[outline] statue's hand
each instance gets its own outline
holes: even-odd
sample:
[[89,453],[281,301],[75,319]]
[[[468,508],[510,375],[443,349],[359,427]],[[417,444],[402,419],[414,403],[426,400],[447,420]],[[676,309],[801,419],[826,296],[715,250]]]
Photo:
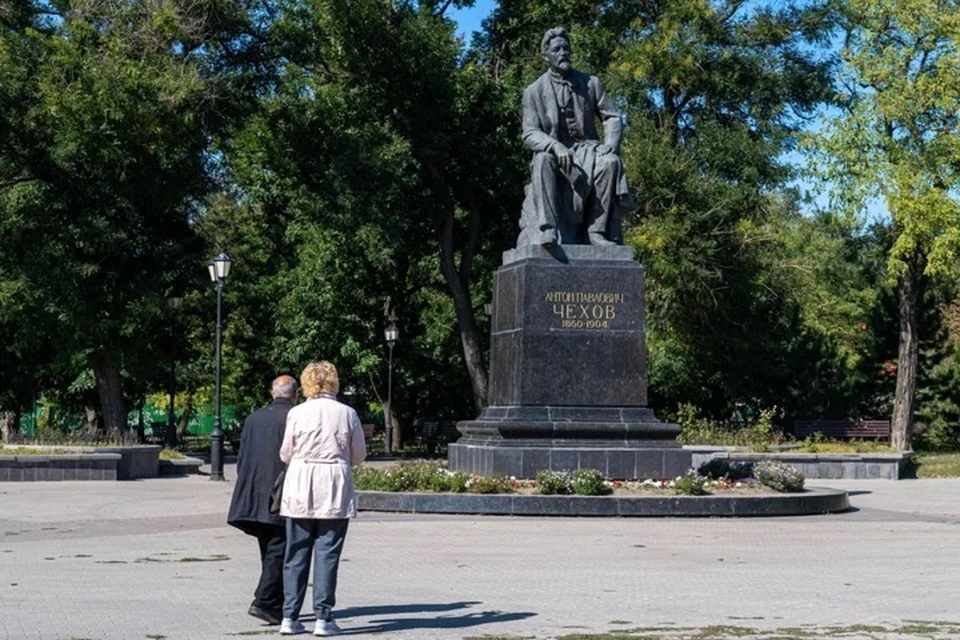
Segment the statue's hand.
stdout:
[[554,148],[554,153],[557,159],[558,165],[562,172],[569,173],[572,167],[573,161],[571,151],[563,145],[558,143]]
[[606,144],[600,144],[597,148],[598,155],[605,155],[609,154],[613,155],[617,155],[614,148]]

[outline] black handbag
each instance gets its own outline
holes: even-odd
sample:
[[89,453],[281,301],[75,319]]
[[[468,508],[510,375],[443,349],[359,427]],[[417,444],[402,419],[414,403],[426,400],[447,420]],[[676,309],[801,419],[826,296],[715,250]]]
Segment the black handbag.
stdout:
[[283,469],[279,474],[272,487],[270,492],[269,509],[269,513],[273,515],[279,515],[283,489],[285,479],[286,469]]

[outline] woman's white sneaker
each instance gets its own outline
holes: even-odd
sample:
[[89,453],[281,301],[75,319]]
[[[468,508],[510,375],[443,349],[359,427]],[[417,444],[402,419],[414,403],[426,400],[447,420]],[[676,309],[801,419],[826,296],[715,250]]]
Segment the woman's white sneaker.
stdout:
[[283,618],[279,631],[280,635],[293,635],[300,634],[305,632],[305,628],[299,620],[294,620],[287,618]]
[[340,635],[342,632],[336,622],[332,620],[327,621],[323,620],[317,620],[315,629],[313,633],[316,636],[325,636],[323,637]]

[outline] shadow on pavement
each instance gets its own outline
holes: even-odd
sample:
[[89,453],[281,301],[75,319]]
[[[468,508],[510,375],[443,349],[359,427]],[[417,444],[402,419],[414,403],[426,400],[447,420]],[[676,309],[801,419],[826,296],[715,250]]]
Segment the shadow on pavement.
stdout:
[[335,610],[335,618],[339,620],[351,617],[387,615],[409,613],[443,612],[475,606],[483,603],[479,601],[461,601],[450,603],[423,604],[389,605],[351,607]]
[[[531,612],[482,611],[473,613],[466,613],[459,615],[441,615],[430,617],[410,617],[377,619],[364,626],[356,627],[344,626],[343,635],[349,635],[420,629],[454,629],[522,620],[537,615]],[[444,613],[477,605],[482,603],[475,601],[462,601],[450,603],[373,606],[348,608],[336,612],[334,617],[338,620],[361,616],[387,616],[422,613]]]

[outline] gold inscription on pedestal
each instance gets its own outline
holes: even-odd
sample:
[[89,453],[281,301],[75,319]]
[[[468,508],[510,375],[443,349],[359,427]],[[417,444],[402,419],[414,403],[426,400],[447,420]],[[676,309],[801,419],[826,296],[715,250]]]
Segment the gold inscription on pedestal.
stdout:
[[544,301],[551,304],[552,313],[560,319],[560,327],[566,329],[601,329],[608,328],[611,321],[615,320],[617,316],[618,306],[624,302],[624,293],[598,292],[552,291],[546,293]]

